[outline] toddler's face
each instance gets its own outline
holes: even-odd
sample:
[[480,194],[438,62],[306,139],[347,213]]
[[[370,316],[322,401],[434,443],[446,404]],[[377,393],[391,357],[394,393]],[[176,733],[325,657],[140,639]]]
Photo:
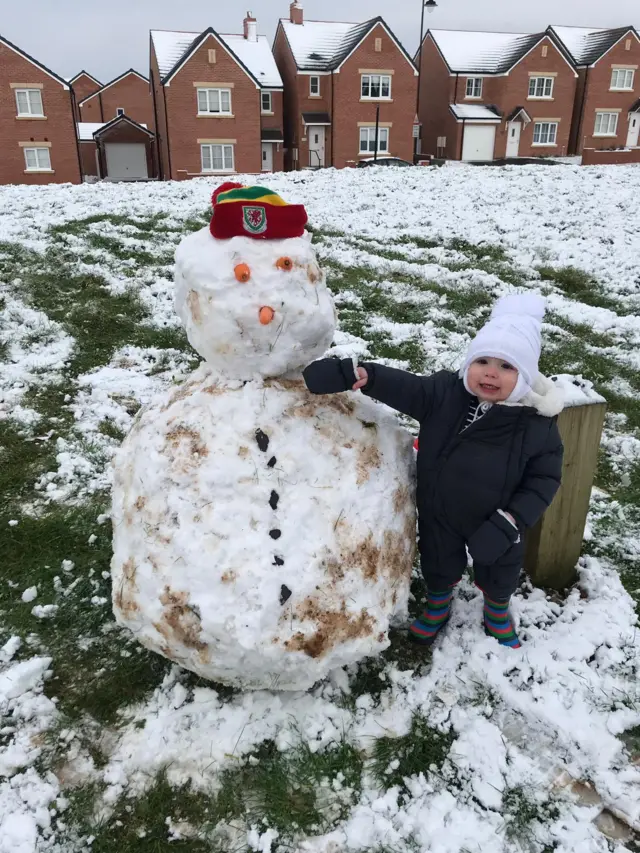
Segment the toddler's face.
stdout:
[[482,357],[473,362],[469,368],[467,379],[470,391],[481,400],[493,403],[503,402],[507,400],[515,388],[517,383],[519,374],[517,369],[502,359],[490,357]]

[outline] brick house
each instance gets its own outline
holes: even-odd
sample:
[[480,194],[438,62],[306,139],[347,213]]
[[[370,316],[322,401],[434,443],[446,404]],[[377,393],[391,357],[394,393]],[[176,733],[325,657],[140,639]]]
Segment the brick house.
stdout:
[[78,104],[83,100],[94,93],[104,85],[94,77],[84,70],[83,70],[68,80],[73,90],[76,108],[76,120],[81,121]]
[[158,175],[157,152],[154,132],[123,114],[106,123],[94,123],[80,122],[77,126],[83,177],[116,181],[133,181],[155,179]]
[[242,34],[220,34],[210,27],[202,33],[151,31],[151,77],[160,161],[160,176],[164,179],[179,179],[212,174],[255,173],[279,171],[283,170],[283,85],[267,37],[258,34],[256,19],[248,12]]
[[577,81],[578,76],[568,52],[552,33],[526,34],[428,30],[422,46],[419,114],[421,122],[421,153],[460,160],[482,162],[507,157],[561,156],[568,154]]
[[582,154],[588,149],[637,148],[639,144],[640,123],[640,38],[637,31],[631,26],[614,29],[594,30],[581,28],[552,26],[548,29],[563,45],[572,58],[579,74],[570,147],[570,153]]
[[287,167],[294,169],[333,166],[341,168],[372,157],[375,149],[376,111],[379,106],[378,150],[380,154],[413,160],[413,128],[417,91],[417,70],[408,54],[380,16],[359,24],[305,20],[301,2],[293,2],[290,7],[290,17],[279,21],[274,44],[274,54],[285,85],[285,147],[287,151]]
[[129,69],[110,82],[102,86],[78,102],[78,109],[81,122],[92,123],[106,123],[120,115],[126,115],[138,123],[154,129],[154,121],[153,102],[148,78],[133,69]]
[[43,184],[69,182],[79,183],[81,179],[80,161],[75,129],[73,93],[69,83],[0,35],[0,184]]

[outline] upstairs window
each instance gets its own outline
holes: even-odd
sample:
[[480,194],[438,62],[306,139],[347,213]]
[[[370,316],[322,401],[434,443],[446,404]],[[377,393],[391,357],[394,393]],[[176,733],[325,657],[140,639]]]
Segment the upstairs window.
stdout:
[[361,90],[361,97],[364,99],[371,99],[378,100],[391,98],[391,75],[362,75]]
[[231,89],[197,88],[198,115],[231,115]]
[[261,97],[261,109],[262,113],[272,113],[272,92],[262,92]]
[[610,88],[610,90],[627,91],[632,91],[634,86],[634,70],[630,69],[613,69]]
[[310,76],[310,97],[320,97],[320,76]]
[[466,99],[478,99],[482,97],[483,82],[482,78],[468,78],[466,85]]
[[554,77],[531,77],[529,81],[529,98],[547,99],[551,99],[553,95],[554,81]]
[[16,89],[15,92],[18,116],[44,117],[42,98],[40,89]]

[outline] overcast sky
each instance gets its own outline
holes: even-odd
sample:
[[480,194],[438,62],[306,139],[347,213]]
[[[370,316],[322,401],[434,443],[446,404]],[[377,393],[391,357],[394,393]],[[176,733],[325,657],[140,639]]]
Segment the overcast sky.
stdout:
[[[210,26],[223,33],[241,32],[245,12],[250,8],[258,19],[259,31],[273,39],[278,18],[288,16],[289,0],[111,0],[31,0],[27,3],[5,1],[0,14],[0,34],[64,77],[70,77],[84,68],[105,83],[131,66],[148,75],[148,35],[150,28],[201,31]],[[439,8],[427,17],[427,25],[436,28],[493,30],[518,32],[543,30],[550,23],[594,27],[640,26],[640,0],[616,0],[608,3],[601,0],[536,0],[532,4],[521,0],[438,0]],[[362,21],[381,14],[410,52],[418,49],[421,0],[398,0],[390,5],[376,0],[303,0],[305,13],[309,19],[324,20]]]

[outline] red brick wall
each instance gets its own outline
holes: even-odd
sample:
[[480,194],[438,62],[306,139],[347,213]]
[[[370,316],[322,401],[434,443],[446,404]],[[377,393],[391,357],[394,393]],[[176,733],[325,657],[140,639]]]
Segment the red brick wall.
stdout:
[[[265,130],[276,130],[283,134],[283,125],[284,95],[283,91],[271,90],[272,109],[273,115],[261,114],[261,128]],[[284,144],[281,142],[277,143],[273,143],[273,171],[284,171]]]
[[[84,74],[82,74],[74,81],[72,86],[77,104],[81,101],[88,97],[100,88],[100,85],[96,84],[91,78]],[[79,109],[76,112],[76,117],[79,122],[81,119]]]
[[[71,92],[60,83],[0,41],[0,184],[43,184],[69,182],[80,183],[80,170]],[[46,119],[18,119],[15,95],[10,83],[31,84],[42,84],[43,107]],[[20,142],[51,142],[50,154],[53,173],[25,173],[25,161]]]
[[96,156],[96,143],[92,140],[90,141],[84,141],[80,142],[80,153],[83,175],[88,176],[98,176],[98,170]]
[[118,108],[123,108],[126,115],[141,124],[146,124],[149,129],[154,130],[153,104],[148,82],[133,74],[129,74],[123,79],[97,94],[79,107],[82,122],[107,122],[116,117]]
[[[552,41],[544,39],[539,45],[511,70],[507,77],[495,78],[496,81],[504,81],[502,92],[495,100],[483,101],[487,103],[495,103],[506,117],[518,106],[524,106],[533,121],[529,124],[522,127],[519,150],[519,156],[527,157],[552,156],[563,156],[568,153],[577,80],[574,72]],[[556,75],[551,100],[541,100],[529,99],[528,95],[530,71]],[[555,146],[538,147],[533,144],[534,127],[536,120],[549,118],[560,119]],[[504,121],[497,131],[495,156],[499,158],[505,156],[507,139],[507,125]],[[542,56],[542,47],[547,46],[547,57]]]
[[284,160],[285,168],[290,169],[295,167],[292,157],[292,149],[299,146],[300,142],[299,124],[301,123],[299,98],[297,69],[283,29],[279,25],[273,50],[276,63],[284,83],[283,110],[285,149],[285,156]]
[[[626,145],[628,130],[628,110],[640,96],[640,42],[632,34],[626,36],[593,67],[588,69],[586,97],[584,107],[584,115],[577,142],[577,151],[581,154],[583,147],[601,149]],[[596,110],[621,109],[618,123],[617,136],[598,137],[594,135],[596,116]],[[609,91],[613,66],[623,66],[635,64],[634,90],[623,92]],[[631,41],[630,51],[625,50],[627,38]]]
[[164,95],[164,89],[160,81],[157,59],[152,41],[151,41],[150,55],[151,59],[150,68],[150,74],[153,90],[153,97],[155,101],[156,139],[160,171],[159,176],[167,181],[171,176],[170,172],[169,149],[167,134],[167,125]]
[[[462,126],[457,123],[449,108],[455,101],[455,77],[450,76],[449,70],[430,36],[425,39],[422,52],[421,88],[420,101],[420,120],[422,124],[422,154],[435,156],[437,152],[437,138],[445,135],[447,142],[444,155],[450,159],[458,159],[460,155],[459,140]],[[459,78],[458,91],[464,94],[463,83],[464,78]]]
[[608,151],[596,149],[583,149],[582,156],[582,165],[586,166],[597,165],[617,165],[640,164],[640,148],[617,151]]
[[[235,139],[235,172],[261,173],[261,122],[260,93],[255,84],[214,37],[209,37],[165,88],[169,125],[169,142],[171,154],[171,176],[165,174],[166,178],[182,178],[201,174],[201,154],[198,139]],[[232,95],[233,118],[201,117],[197,116],[197,90],[193,82],[233,84]],[[216,49],[217,61],[214,65],[208,63],[208,51],[212,48]]]
[[[414,141],[412,135],[413,122],[415,117],[418,79],[413,67],[385,29],[379,23],[368,35],[353,54],[342,66],[339,73],[334,76],[333,136],[334,140],[333,165],[339,168],[356,163],[360,160],[359,153],[359,122],[375,125],[377,101],[361,101],[361,69],[393,71],[391,101],[380,101],[380,122],[392,124],[389,135],[389,154],[408,160],[413,160]],[[375,52],[375,41],[378,37],[382,39],[382,52]],[[329,86],[331,78],[325,78]]]

